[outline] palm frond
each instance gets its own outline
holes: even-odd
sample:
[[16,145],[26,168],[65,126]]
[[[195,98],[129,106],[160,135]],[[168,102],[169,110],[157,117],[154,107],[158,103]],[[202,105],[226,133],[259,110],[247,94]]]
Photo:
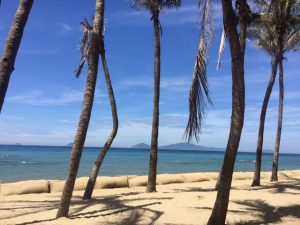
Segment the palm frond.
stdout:
[[175,8],[179,8],[181,5],[182,0],[129,0],[130,5],[135,8],[140,9],[142,9],[150,11],[152,13],[156,10],[163,12],[164,11],[170,10]]
[[284,52],[288,51],[292,51],[299,48],[300,43],[299,29],[300,31],[300,19],[299,15],[300,11],[300,0],[269,0],[267,10],[265,10],[264,6],[260,6],[264,9],[264,13],[258,13],[259,17],[256,16],[257,20],[252,23],[250,29],[248,29],[248,38],[256,41],[256,45],[260,48],[264,50],[269,54],[273,56],[283,57]]
[[169,10],[175,8],[179,8],[181,5],[181,0],[160,0],[160,3],[161,9],[165,10]]
[[205,0],[204,4],[201,11],[202,13],[202,17],[200,35],[200,39],[197,57],[196,58],[194,70],[192,78],[192,83],[189,95],[189,117],[187,125],[185,132],[185,138],[189,141],[193,138],[195,138],[197,142],[201,131],[202,121],[205,115],[207,108],[207,102],[212,105],[212,101],[209,95],[209,90],[206,73],[206,68],[208,56],[208,51],[210,47],[212,39],[213,32],[212,21],[212,11],[211,7],[210,0]]
[[153,0],[129,0],[129,4],[133,7],[139,9],[151,10],[152,6],[152,4]]
[[75,76],[78,78],[80,75],[85,64],[86,63],[88,62],[89,58],[89,49],[92,38],[93,30],[93,26],[85,19],[84,21],[80,23],[80,27],[81,27],[83,33],[80,46],[80,61],[79,65],[75,71]]
[[221,61],[224,49],[225,49],[226,37],[226,33],[224,28],[224,26],[222,31],[220,43],[218,55],[217,70],[219,69],[221,65]]
[[287,39],[285,41],[285,49],[286,51],[291,50],[298,49],[300,46],[300,30],[295,30],[295,31],[288,35]]

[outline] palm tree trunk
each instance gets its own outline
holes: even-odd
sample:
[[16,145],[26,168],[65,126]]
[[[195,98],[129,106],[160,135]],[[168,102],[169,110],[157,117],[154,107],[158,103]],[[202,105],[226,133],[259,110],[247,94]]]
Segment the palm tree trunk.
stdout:
[[75,182],[78,170],[82,152],[89,124],[93,103],[96,83],[98,66],[99,56],[99,39],[102,34],[103,20],[104,0],[96,0],[96,10],[94,20],[93,31],[89,55],[88,66],[88,72],[85,90],[82,110],[77,130],[72,149],[71,156],[68,173],[61,199],[58,211],[56,217],[64,217],[68,216],[69,209]]
[[222,167],[220,174],[220,180],[216,199],[213,210],[208,222],[208,225],[223,225],[225,222],[228,206],[233,171],[238,148],[242,131],[244,121],[245,99],[244,71],[242,49],[239,40],[239,36],[237,31],[235,14],[232,7],[232,0],[222,0],[223,17],[224,25],[228,38],[231,52],[232,66],[232,111],[230,132],[226,150]]
[[17,55],[22,38],[25,27],[33,4],[33,0],[20,0],[18,8],[15,15],[14,20],[11,27],[6,44],[3,51],[2,57],[0,63],[0,112],[1,112],[5,97],[11,75],[14,69],[15,60]]
[[252,186],[260,186],[260,180],[261,164],[262,156],[263,140],[264,130],[265,118],[269,100],[274,84],[276,77],[278,64],[278,60],[276,56],[275,58],[272,59],[272,69],[271,74],[268,85],[265,95],[261,111],[260,118],[260,123],[259,128],[257,145],[256,156],[255,171]]
[[278,181],[278,174],[277,176],[278,170],[279,150],[280,146],[281,136],[282,127],[283,111],[284,92],[284,88],[283,69],[282,60],[280,60],[279,65],[279,85],[280,89],[279,96],[279,100],[278,119],[278,125],[277,130],[276,141],[275,145],[273,161],[272,168],[272,172],[271,181]]
[[148,180],[146,191],[149,192],[155,192],[156,190],[156,185],[157,163],[157,154],[158,142],[159,114],[159,108],[160,86],[160,44],[159,21],[159,15],[158,10],[153,16],[154,32],[155,42],[155,46],[154,44],[155,51],[154,56],[155,54],[154,65],[154,96],[153,119],[152,128],[151,145],[149,165]]
[[118,120],[117,109],[114,95],[109,72],[107,64],[104,49],[103,47],[103,51],[101,54],[103,68],[105,76],[106,83],[111,107],[113,122],[113,128],[111,133],[101,151],[96,160],[92,169],[91,174],[88,181],[83,198],[84,199],[91,199],[91,198],[99,171],[106,154],[109,150],[112,143],[117,134],[118,126]]
[[[239,21],[240,29],[239,40],[241,48],[241,52],[243,63],[244,64],[245,51],[246,47],[247,28],[248,20],[247,21],[247,16],[246,12],[240,12]],[[218,190],[218,188],[220,181],[220,177],[221,173],[219,173],[218,179],[215,186],[215,190]],[[247,3],[246,0],[242,1],[240,1],[240,4],[243,4],[243,8],[245,8],[247,7]],[[222,164],[221,169],[223,166]]]

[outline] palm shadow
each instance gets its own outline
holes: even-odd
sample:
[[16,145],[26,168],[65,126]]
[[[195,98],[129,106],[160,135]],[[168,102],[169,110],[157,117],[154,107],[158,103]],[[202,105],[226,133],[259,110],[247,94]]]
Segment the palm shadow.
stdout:
[[[121,220],[116,222],[116,224],[121,225],[130,224],[134,225],[138,223],[142,220],[147,220],[149,225],[154,223],[163,213],[159,211],[148,208],[154,205],[162,204],[162,201],[172,199],[168,197],[154,198],[138,198],[122,199],[120,198],[132,195],[137,195],[137,192],[131,192],[127,193],[102,197],[96,198],[89,200],[81,200],[79,196],[74,196],[72,203],[72,207],[69,214],[69,219],[87,218],[91,218],[104,217],[121,213],[129,212],[127,217],[126,213]],[[32,213],[37,213],[45,211],[53,210],[58,208],[59,200],[55,201],[36,201],[32,202],[33,205],[21,207],[15,207],[16,210],[24,208],[40,208]],[[37,220],[33,220],[17,224],[15,225],[35,224],[39,224],[43,222],[47,222],[56,220],[56,218],[51,218],[49,219]],[[85,209],[96,205],[100,205],[102,207],[98,210],[88,211]],[[20,217],[29,213],[23,213],[15,214],[9,217],[1,218],[0,219],[8,219],[14,217]],[[142,205],[139,201],[145,201],[146,199],[147,203]],[[2,208],[2,210],[8,209],[10,210],[14,208]],[[22,203],[27,203],[32,201],[22,201]],[[136,204],[131,205],[134,200]]]
[[295,205],[284,206],[280,207],[275,207],[261,200],[249,200],[245,201],[233,201],[237,204],[245,206],[248,212],[252,211],[256,213],[258,212],[257,216],[260,217],[256,220],[248,221],[242,221],[234,224],[237,225],[254,225],[267,224],[271,224],[276,223],[282,221],[283,216],[284,217],[288,217],[300,218],[300,214],[299,213],[300,209],[300,205],[295,204]]

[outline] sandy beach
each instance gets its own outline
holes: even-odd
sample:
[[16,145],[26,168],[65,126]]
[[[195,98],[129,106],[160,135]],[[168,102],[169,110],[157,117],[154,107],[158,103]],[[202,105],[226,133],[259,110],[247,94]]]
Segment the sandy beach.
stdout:
[[[86,201],[81,200],[84,191],[75,191],[68,218],[55,219],[55,217],[60,198],[60,192],[54,193],[28,194],[18,195],[0,196],[0,224],[83,224],[164,224],[168,225],[183,224],[206,224],[215,200],[216,193],[213,189],[215,182],[215,173],[203,173],[202,175],[208,177],[206,181],[189,183],[180,183],[157,185],[157,193],[145,193],[145,186],[138,187],[107,189],[95,189],[92,200]],[[231,225],[236,224],[282,224],[287,225],[292,224],[296,225],[300,223],[300,171],[282,171],[279,176],[280,182],[274,183],[269,182],[269,172],[263,173],[262,186],[257,188],[251,188],[251,173],[236,173],[234,179],[230,197],[229,209],[226,223]]]

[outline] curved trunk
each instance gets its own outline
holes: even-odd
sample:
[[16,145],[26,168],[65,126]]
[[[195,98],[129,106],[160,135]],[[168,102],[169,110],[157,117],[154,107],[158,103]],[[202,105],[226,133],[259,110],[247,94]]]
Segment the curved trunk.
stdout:
[[280,89],[279,94],[279,99],[278,118],[278,125],[277,130],[276,141],[274,151],[273,161],[272,168],[272,172],[271,181],[278,181],[278,174],[277,176],[278,170],[279,151],[280,145],[281,135],[282,127],[283,111],[284,91],[284,87],[283,70],[282,59],[279,63],[279,85]]
[[[245,13],[240,13],[239,21],[240,29],[239,40],[241,48],[241,52],[243,64],[244,64],[245,50],[246,46],[247,28],[247,23],[248,25],[247,19]],[[218,179],[215,186],[215,190],[217,190],[220,182],[220,173],[218,177]],[[248,4],[246,3],[248,2],[244,1],[239,4]],[[222,164],[221,169],[223,166]]]
[[117,109],[114,95],[109,73],[104,50],[101,54],[103,68],[109,97],[112,114],[113,122],[113,128],[111,133],[103,147],[95,162],[90,175],[85,191],[83,198],[84,199],[90,199],[92,195],[98,174],[106,154],[109,150],[112,143],[117,134],[118,126],[118,120]]
[[257,145],[256,156],[255,171],[252,186],[259,186],[260,184],[260,180],[261,164],[262,156],[263,140],[264,130],[265,118],[269,100],[274,84],[276,77],[278,64],[278,60],[276,57],[272,59],[272,69],[271,74],[268,85],[265,95],[261,111],[259,128]]
[[244,73],[242,49],[239,40],[239,36],[237,31],[235,14],[233,10],[231,0],[222,0],[223,17],[224,25],[228,38],[230,47],[232,63],[232,110],[230,132],[223,163],[220,175],[217,196],[211,215],[208,222],[208,225],[223,225],[225,222],[228,206],[233,171],[238,148],[242,131],[244,121],[245,99],[245,94]]
[[72,149],[69,167],[67,178],[64,187],[58,211],[56,217],[64,217],[68,216],[69,209],[75,182],[78,170],[82,152],[88,128],[94,99],[94,95],[96,83],[98,66],[99,54],[99,41],[98,41],[102,34],[103,20],[103,16],[104,4],[103,0],[96,0],[96,10],[94,20],[93,31],[90,49],[89,53],[88,68],[88,72],[85,90],[82,110],[77,130]]
[[11,75],[14,69],[15,61],[17,54],[22,38],[25,27],[27,21],[33,4],[33,0],[20,0],[20,2],[13,21],[3,52],[0,63],[0,112],[1,112]]
[[151,142],[150,157],[149,164],[148,181],[146,191],[149,192],[155,192],[156,190],[156,185],[157,163],[157,154],[158,142],[159,114],[159,108],[160,86],[160,45],[159,22],[159,14],[157,11],[153,17],[154,32],[155,42],[154,47],[155,51],[154,56],[154,96],[153,103],[154,101],[153,114],[152,131]]

